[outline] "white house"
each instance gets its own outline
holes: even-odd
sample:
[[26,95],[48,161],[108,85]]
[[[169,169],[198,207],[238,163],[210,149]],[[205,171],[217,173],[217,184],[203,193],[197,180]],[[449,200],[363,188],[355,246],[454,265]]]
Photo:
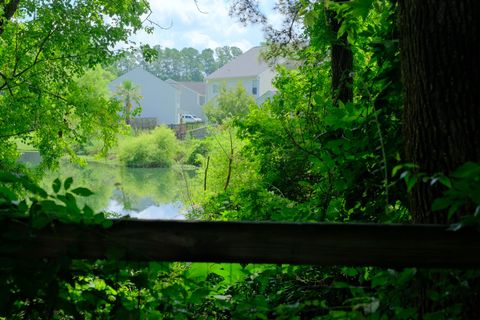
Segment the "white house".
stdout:
[[113,92],[126,80],[130,80],[134,85],[138,86],[141,97],[140,104],[142,108],[141,114],[135,118],[146,119],[153,121],[154,125],[165,124],[175,124],[179,123],[179,115],[181,112],[180,104],[181,96],[181,91],[174,86],[158,78],[152,74],[139,67],[132,70],[112,81],[109,85],[109,89]]
[[179,114],[190,114],[199,117],[204,120],[205,118],[202,106],[205,102],[205,83],[201,82],[183,82],[175,81],[170,79],[165,81],[180,91],[180,101]]
[[211,74],[206,77],[206,83],[207,85],[206,98],[208,102],[217,95],[221,86],[226,85],[227,89],[235,87],[239,81],[249,94],[256,99],[270,92],[274,92],[275,90],[272,85],[272,81],[275,75],[275,71],[267,63],[261,59],[260,53],[261,47],[254,47],[231,61]]

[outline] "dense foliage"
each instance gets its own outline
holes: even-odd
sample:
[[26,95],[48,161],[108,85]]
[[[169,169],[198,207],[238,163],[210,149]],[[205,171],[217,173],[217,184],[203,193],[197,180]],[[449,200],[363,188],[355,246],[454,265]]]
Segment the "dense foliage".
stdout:
[[[480,164],[468,162],[446,173],[428,173],[406,161],[402,128],[403,98],[400,77],[399,45],[396,1],[380,0],[355,0],[346,2],[281,1],[278,8],[285,17],[287,30],[276,30],[266,24],[271,49],[266,55],[272,57],[285,52],[301,66],[293,71],[279,67],[275,83],[278,93],[260,107],[237,107],[244,94],[223,92],[225,103],[215,110],[220,125],[213,129],[209,137],[191,148],[192,152],[184,159],[198,167],[197,175],[189,184],[192,217],[213,220],[248,220],[267,221],[408,223],[413,220],[407,199],[414,186],[420,183],[432,188],[439,188],[444,194],[431,203],[433,212],[445,212],[455,223],[453,229],[480,223]],[[0,271],[0,317],[48,319],[196,319],[200,318],[221,319],[471,319],[479,317],[480,276],[478,270],[426,270],[411,268],[397,270],[368,267],[270,266],[259,265],[164,263],[124,263],[116,254],[106,261],[82,261],[64,257],[60,259],[24,262],[10,259],[2,260]],[[38,227],[54,228],[54,220],[108,226],[112,222],[76,200],[76,196],[90,196],[89,189],[74,187],[72,179],[54,179],[50,193],[39,187],[26,176],[4,172],[0,177],[0,218],[27,218],[32,237]],[[171,165],[177,143],[172,132],[165,128],[158,129],[129,139],[120,144],[119,155],[129,166]],[[237,0],[234,5],[244,21],[266,22],[254,0]],[[5,103],[10,101],[19,107],[29,106],[13,93],[0,96],[1,105],[12,114]],[[352,60],[344,65],[337,55],[339,46]],[[51,126],[56,140],[64,118]],[[16,235],[1,229],[1,236],[12,243]],[[52,139],[52,134],[38,134],[39,139]],[[2,91],[8,93],[8,81],[4,80]],[[2,42],[6,53],[15,50]],[[4,151],[1,165],[8,168]],[[189,70],[181,75],[193,77]],[[57,83],[48,77],[50,86]]]
[[120,141],[118,148],[118,157],[126,166],[133,167],[170,167],[174,161],[177,148],[177,144],[175,135],[173,131],[166,127],[161,126],[156,128],[151,132],[141,133],[136,136],[126,137]]
[[122,1],[120,5],[115,1],[32,1],[0,1],[0,167],[6,169],[15,167],[15,139],[20,139],[38,149],[42,154],[44,162],[48,165],[52,165],[66,152],[72,154],[71,146],[73,142],[84,141],[93,134],[100,133],[104,138],[106,148],[111,146],[113,137],[120,128],[120,121],[114,121],[119,104],[105,96],[101,85],[105,79],[104,75],[91,75],[89,80],[102,82],[85,83],[86,79],[80,79],[88,69],[113,61],[114,53],[113,48],[117,42],[127,41],[129,35],[143,27],[140,16],[150,9],[145,1]]
[[249,113],[250,109],[257,107],[254,98],[248,94],[245,88],[239,83],[238,83],[236,87],[228,89],[225,84],[220,87],[218,95],[203,106],[204,111],[210,122],[220,124],[227,119],[237,118],[246,116]]
[[[260,183],[237,186],[244,189],[241,194],[248,195],[248,189],[254,187],[251,191],[258,196],[259,188],[263,189],[267,199],[272,194],[293,202],[302,213],[297,218],[315,221],[358,221],[389,222],[408,221],[402,187],[391,175],[392,170],[402,159],[402,143],[400,131],[401,107],[401,88],[399,82],[398,40],[387,38],[392,34],[394,10],[386,1],[368,12],[368,16],[349,20],[348,30],[353,30],[351,38],[356,37],[354,50],[355,66],[355,95],[353,101],[334,103],[331,90],[329,50],[328,44],[332,37],[322,19],[307,20],[305,32],[311,36],[311,45],[296,52],[296,58],[302,60],[302,66],[294,71],[280,68],[275,84],[278,94],[258,108],[250,108],[250,114],[236,119],[235,123],[246,146],[241,152],[252,161],[259,163],[259,172],[262,176]],[[323,5],[317,5],[307,16],[320,16],[324,10]],[[259,203],[269,204],[263,198]],[[290,214],[280,215],[287,218]],[[390,50],[383,50],[386,45]],[[285,210],[290,211],[288,205]]]

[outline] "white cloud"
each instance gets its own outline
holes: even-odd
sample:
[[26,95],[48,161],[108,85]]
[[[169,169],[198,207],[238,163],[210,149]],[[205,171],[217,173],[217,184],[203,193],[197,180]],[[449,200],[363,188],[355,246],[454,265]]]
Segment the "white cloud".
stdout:
[[186,47],[193,47],[199,50],[206,48],[213,48],[226,45],[231,46],[237,46],[244,51],[259,44],[263,38],[260,27],[245,27],[235,20],[236,19],[229,16],[229,3],[223,0],[198,0],[198,9],[194,0],[150,0],[152,12],[149,19],[161,26],[171,28],[165,29],[155,26],[155,31],[151,36],[141,32],[132,38],[135,41],[155,45],[159,44],[165,47],[174,47],[180,49]]
[[244,52],[259,44],[257,44],[253,45],[252,43],[247,40],[238,40],[240,41],[235,41],[231,43],[231,46],[235,46],[239,48]]
[[190,43],[192,47],[213,48],[219,47],[221,44],[216,41],[209,35],[202,33],[198,31],[192,31],[190,32],[186,32],[184,36],[185,39]]

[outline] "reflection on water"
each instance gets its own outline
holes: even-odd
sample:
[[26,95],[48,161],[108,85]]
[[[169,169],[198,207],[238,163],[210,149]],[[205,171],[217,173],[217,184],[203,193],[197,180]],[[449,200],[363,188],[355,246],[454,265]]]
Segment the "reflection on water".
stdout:
[[184,219],[185,210],[182,199],[183,181],[180,174],[173,169],[153,168],[128,168],[93,162],[83,168],[77,165],[65,162],[60,167],[59,171],[47,174],[42,183],[43,187],[51,190],[52,181],[57,177],[63,180],[71,176],[74,180],[73,188],[79,186],[87,187],[95,193],[93,196],[78,200],[80,205],[86,204],[96,211],[105,211],[111,213],[115,216],[129,216],[142,219]]
[[111,198],[106,209],[107,212],[113,212],[119,214],[123,216],[127,216],[134,217],[140,219],[155,219],[182,220],[186,218],[184,216],[182,212],[183,208],[182,202],[178,201],[174,203],[170,203],[158,205],[151,205],[147,207],[140,211],[130,210],[126,209],[123,204]]

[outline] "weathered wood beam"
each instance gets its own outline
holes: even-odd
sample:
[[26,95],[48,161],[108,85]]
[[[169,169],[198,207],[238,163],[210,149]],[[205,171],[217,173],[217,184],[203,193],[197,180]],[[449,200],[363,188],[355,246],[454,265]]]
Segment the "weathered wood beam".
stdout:
[[85,259],[101,259],[113,256],[123,260],[152,261],[271,263],[397,267],[428,267],[457,268],[480,267],[480,233],[474,230],[449,231],[446,226],[422,225],[346,224],[257,223],[235,222],[163,221],[152,221],[118,220],[110,229],[56,223],[40,231],[32,231],[24,221],[3,221],[0,227],[0,255],[4,258],[26,259],[51,258],[67,255],[74,258]]

